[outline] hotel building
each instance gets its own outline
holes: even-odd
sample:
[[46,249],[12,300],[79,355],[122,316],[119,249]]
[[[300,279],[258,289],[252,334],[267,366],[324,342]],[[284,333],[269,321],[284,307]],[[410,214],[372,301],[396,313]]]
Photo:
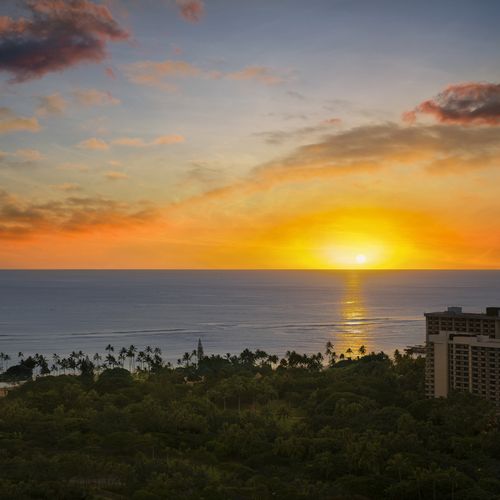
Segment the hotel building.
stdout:
[[470,313],[464,313],[460,307],[449,307],[447,311],[426,313],[426,396],[431,397],[446,397],[450,392],[455,390],[473,393],[493,401],[496,405],[500,406],[500,307],[488,307],[484,314]]

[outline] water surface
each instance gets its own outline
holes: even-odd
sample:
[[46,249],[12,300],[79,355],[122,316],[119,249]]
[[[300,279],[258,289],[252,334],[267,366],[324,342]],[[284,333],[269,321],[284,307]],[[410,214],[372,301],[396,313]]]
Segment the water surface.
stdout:
[[339,353],[350,347],[356,350],[362,343],[370,350],[391,351],[424,341],[423,312],[441,310],[450,305],[459,305],[470,311],[482,310],[487,305],[500,305],[500,271],[0,271],[0,351],[15,355],[19,350],[26,353],[65,354],[77,349],[90,353],[103,351],[108,342],[118,347],[133,344],[140,348],[149,345],[160,347],[168,359],[175,360],[184,352],[195,348],[200,337],[207,353],[239,352],[244,348],[258,348],[281,355],[288,349],[307,353],[322,351],[327,341],[332,341]]

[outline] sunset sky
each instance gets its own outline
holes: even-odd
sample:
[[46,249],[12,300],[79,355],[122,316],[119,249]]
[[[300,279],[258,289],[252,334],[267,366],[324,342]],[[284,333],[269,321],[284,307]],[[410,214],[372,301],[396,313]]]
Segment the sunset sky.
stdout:
[[3,0],[0,4],[0,268],[500,268],[500,2],[492,0],[441,0],[410,2],[396,0],[118,0]]

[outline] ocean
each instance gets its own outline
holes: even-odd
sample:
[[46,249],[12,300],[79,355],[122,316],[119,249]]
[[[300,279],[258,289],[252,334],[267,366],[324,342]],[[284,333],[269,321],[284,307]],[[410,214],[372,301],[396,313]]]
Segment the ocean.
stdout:
[[445,310],[448,306],[462,306],[467,311],[479,311],[490,305],[500,305],[500,271],[183,271],[0,271],[0,350],[15,359],[19,351],[28,354],[67,354],[74,350],[101,354],[109,343],[117,348],[133,344],[141,350],[147,345],[160,347],[166,360],[174,361],[186,351],[193,351],[200,337],[206,353],[237,353],[246,348],[262,350],[282,356],[288,349],[308,354],[323,351],[327,341],[333,342],[337,355],[349,348],[356,350],[363,344],[369,350],[392,353],[395,349],[424,342],[424,312]]

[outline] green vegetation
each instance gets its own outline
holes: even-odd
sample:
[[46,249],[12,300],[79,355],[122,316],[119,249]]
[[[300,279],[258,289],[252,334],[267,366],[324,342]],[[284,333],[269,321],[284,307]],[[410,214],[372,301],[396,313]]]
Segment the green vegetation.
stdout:
[[[183,357],[176,368],[162,365],[161,353],[150,350],[150,360],[137,361],[137,352],[125,353],[123,363],[110,362],[96,369],[96,363],[77,353],[77,366],[59,370],[60,376],[47,375],[22,385],[0,400],[0,499],[79,499],[293,499],[500,499],[500,431],[493,406],[468,394],[457,394],[447,400],[426,400],[423,393],[424,361],[395,353],[394,360],[382,353],[366,355],[362,347],[349,359],[336,355],[331,345],[327,346],[326,359],[320,354],[308,356],[290,352],[281,360],[264,352],[246,350],[238,356],[203,356],[203,349]],[[42,371],[39,357],[27,365]],[[115,357],[110,345],[108,355]]]

